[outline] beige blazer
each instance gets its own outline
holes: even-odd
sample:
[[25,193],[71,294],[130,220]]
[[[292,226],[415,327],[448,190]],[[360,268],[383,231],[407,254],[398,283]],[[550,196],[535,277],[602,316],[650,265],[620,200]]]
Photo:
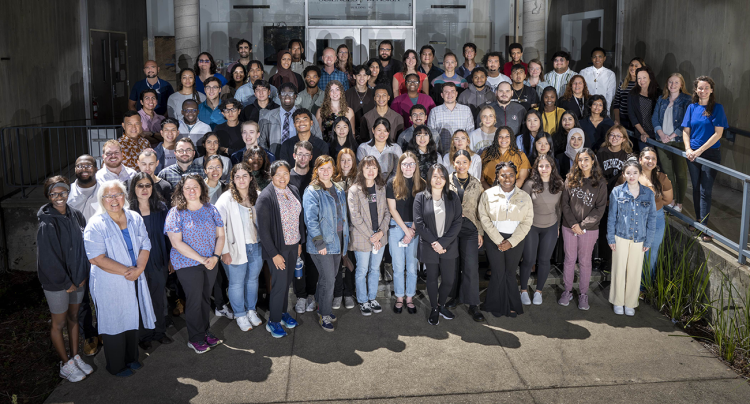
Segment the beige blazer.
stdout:
[[[354,183],[349,189],[347,196],[347,202],[351,218],[349,250],[362,252],[371,251],[373,246],[369,239],[373,234],[371,217],[366,193],[361,190],[358,184]],[[378,215],[379,221],[377,230],[382,232],[383,236],[380,241],[383,247],[388,243],[388,232],[391,216],[387,206],[385,186],[378,188],[376,185],[376,198]]]

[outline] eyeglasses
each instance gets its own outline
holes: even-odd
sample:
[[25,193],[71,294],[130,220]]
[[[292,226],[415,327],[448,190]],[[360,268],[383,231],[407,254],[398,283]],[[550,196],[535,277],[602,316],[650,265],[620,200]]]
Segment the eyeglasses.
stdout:
[[188,154],[193,152],[195,150],[193,149],[178,149],[174,151],[176,152],[174,153],[179,154]]
[[219,87],[217,86],[205,86],[206,91],[207,90],[211,90],[214,91],[219,89]]
[[389,52],[393,50],[390,48],[386,48],[380,47],[379,50],[381,52],[385,51]]
[[135,186],[139,189],[151,189],[152,187],[152,185],[150,184],[138,184]]
[[419,81],[411,80],[410,80],[405,83],[409,84],[419,84]]
[[610,134],[609,137],[615,139],[622,139],[623,137],[622,135],[618,134]]
[[401,166],[403,168],[412,168],[416,166],[416,163],[412,162],[410,163],[402,163]]
[[80,169],[89,169],[93,168],[93,165],[89,164],[79,164],[75,166],[75,168]]
[[192,109],[192,108],[190,109],[183,109],[183,114],[196,113],[199,111],[196,109]]
[[122,192],[119,193],[111,195],[103,195],[103,199],[106,200],[111,200],[124,197],[125,194]]
[[210,63],[210,60],[206,59],[200,59],[199,58],[198,63]]
[[414,113],[410,116],[412,116],[412,118],[422,118],[426,117],[426,114],[424,113]]
[[282,97],[291,97],[295,95],[295,93],[293,92],[281,92],[280,95]]
[[66,197],[70,194],[69,193],[68,191],[61,191],[63,192],[52,193],[48,194],[51,199],[55,199],[59,197]]
[[223,167],[221,166],[210,166],[205,168],[207,169],[205,170],[210,171],[214,171],[219,170],[219,171],[223,170]]
[[297,152],[296,157],[305,159],[309,159],[313,156],[310,154],[302,154],[298,153]]
[[234,108],[230,108],[224,109],[224,112],[233,113],[238,112],[239,110],[238,108],[232,107]]

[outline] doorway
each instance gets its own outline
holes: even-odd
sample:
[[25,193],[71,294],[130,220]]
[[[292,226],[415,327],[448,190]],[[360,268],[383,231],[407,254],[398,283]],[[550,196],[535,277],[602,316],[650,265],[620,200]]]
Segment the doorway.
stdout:
[[581,13],[563,15],[561,19],[561,49],[566,50],[571,54],[571,68],[580,69],[574,62],[587,60],[592,50],[596,47],[603,47],[603,32],[604,10],[600,9]]
[[91,89],[92,103],[96,102],[98,118],[92,118],[93,125],[121,124],[124,113],[127,111],[128,91],[129,86],[127,74],[127,35],[123,32],[95,30],[90,31],[90,51]]
[[392,58],[400,61],[406,49],[414,49],[414,30],[410,28],[317,28],[309,28],[308,42],[305,49],[308,61],[316,63],[321,61],[322,52],[327,46],[335,49],[342,44],[346,44],[351,53],[352,61],[354,65],[366,63],[369,59],[378,57],[378,44],[384,40],[391,40],[394,44]]

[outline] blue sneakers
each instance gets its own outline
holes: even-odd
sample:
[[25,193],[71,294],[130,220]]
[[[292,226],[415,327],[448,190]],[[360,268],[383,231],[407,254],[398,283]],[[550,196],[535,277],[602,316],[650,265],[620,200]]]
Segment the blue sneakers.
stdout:
[[287,335],[287,334],[282,328],[280,323],[273,322],[269,321],[267,321],[266,328],[267,331],[271,333],[271,335],[275,338],[281,338]]
[[282,315],[281,324],[282,325],[289,329],[293,329],[294,328],[298,325],[297,321],[293,318],[287,313],[283,313]]
[[319,323],[323,330],[326,331],[330,332],[334,331],[334,328],[330,316],[322,316],[318,314],[319,319]]

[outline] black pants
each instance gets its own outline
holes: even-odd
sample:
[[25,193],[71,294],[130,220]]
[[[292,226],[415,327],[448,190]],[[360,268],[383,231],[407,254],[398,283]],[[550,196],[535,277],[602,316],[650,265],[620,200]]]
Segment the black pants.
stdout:
[[[355,271],[349,271],[343,264],[343,255],[342,257],[342,263],[336,276],[334,288],[334,297],[343,297],[341,296],[353,297],[356,289],[355,284]],[[355,254],[350,250],[346,255],[352,263],[356,266]]]
[[285,246],[278,252],[285,259],[285,269],[281,270],[277,269],[272,259],[266,259],[271,275],[271,287],[269,307],[270,315],[269,321],[277,323],[281,321],[282,314],[287,312],[288,308],[288,297],[290,284],[294,278],[294,272],[299,243],[289,246]]
[[138,330],[129,330],[122,333],[111,335],[101,334],[103,342],[106,361],[106,368],[111,374],[115,375],[126,369],[128,364],[138,361],[139,356],[138,337]]
[[601,261],[600,270],[611,267],[612,252],[607,242],[606,233],[607,229],[609,206],[607,206],[600,221],[599,228],[601,230],[599,233],[599,238],[597,241],[597,248],[594,252],[593,258],[599,258]]
[[[489,312],[496,316],[509,315],[511,311],[515,311],[518,315],[523,313],[516,277],[516,273],[520,259],[523,253],[525,240],[509,250],[504,252],[499,250],[494,242],[485,234],[485,243],[492,273],[487,291],[485,302],[482,310]],[[503,234],[503,237],[507,239],[511,236]]]
[[185,292],[186,297],[185,318],[188,332],[189,342],[204,342],[206,334],[210,326],[210,321],[211,307],[210,303],[211,293],[217,274],[217,266],[213,270],[209,270],[203,265],[183,268],[176,271],[181,285]]
[[167,268],[157,269],[148,268],[144,273],[146,277],[148,285],[155,317],[155,327],[153,330],[140,327],[139,337],[141,341],[146,341],[159,340],[165,336],[166,328],[165,308],[166,302],[166,284],[168,273]]
[[224,265],[220,260],[214,269],[217,273],[216,274],[216,279],[214,283],[212,295],[213,295],[214,305],[215,308],[220,310],[228,302],[228,298],[226,294],[228,286],[228,279],[225,272]]
[[83,299],[79,307],[78,315],[79,329],[84,339],[92,338],[99,336],[98,328],[93,321],[93,312],[91,308],[89,293],[89,283],[87,279],[85,286],[85,291]]
[[461,230],[457,239],[460,255],[456,269],[456,275],[454,284],[450,294],[450,298],[458,298],[462,303],[470,305],[479,305],[479,291],[478,248],[478,232],[476,227],[469,219],[464,217]]
[[[304,260],[304,275],[299,279],[294,278],[294,290],[297,298],[306,298],[309,296],[315,296],[317,289],[318,277],[319,277],[317,269],[312,259],[305,249],[305,244],[302,244],[302,256]],[[294,264],[296,261],[296,254],[295,259],[292,264],[292,269],[294,269]]]
[[532,266],[537,263],[537,283],[536,290],[540,292],[543,288],[549,275],[551,266],[550,263],[551,257],[556,245],[558,236],[558,223],[547,228],[540,228],[532,226],[525,240],[523,248],[523,261],[520,268],[520,278],[521,290],[527,290]]
[[[426,284],[431,305],[433,308],[444,305],[453,286],[456,273],[456,258],[440,258],[439,264],[426,264],[427,281]],[[438,288],[438,278],[440,275],[441,282]]]

